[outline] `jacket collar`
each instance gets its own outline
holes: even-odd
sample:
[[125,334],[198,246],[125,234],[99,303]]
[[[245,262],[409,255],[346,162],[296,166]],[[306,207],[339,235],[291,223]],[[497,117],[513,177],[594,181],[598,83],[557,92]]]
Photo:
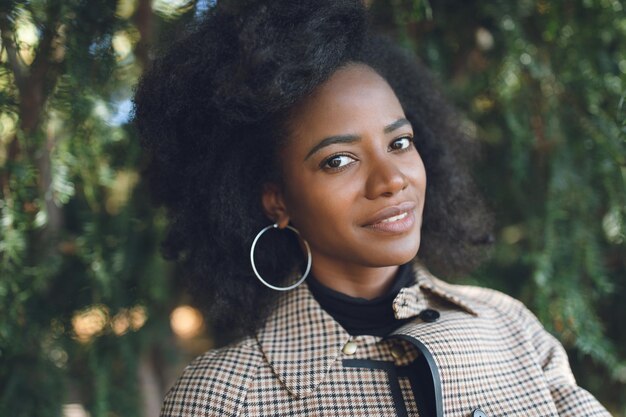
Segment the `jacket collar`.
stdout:
[[[279,298],[278,304],[257,335],[257,340],[266,359],[276,375],[291,394],[299,399],[312,394],[325,377],[335,361],[341,356],[343,347],[351,338],[350,334],[344,329],[327,313],[322,309],[312,295],[307,285],[303,284]],[[463,297],[450,285],[434,277],[421,264],[415,264],[414,269],[416,280],[414,285],[402,289],[393,302],[394,313],[399,320],[416,316],[427,306],[426,292],[455,305],[473,315],[477,315],[477,309],[473,302]]]
[[[426,267],[416,262],[414,269],[416,276],[417,286],[409,287],[405,289],[408,290],[418,287],[420,291],[427,291],[433,295],[451,303],[461,308],[472,315],[478,316],[480,309],[475,302],[467,297],[459,290],[463,287],[456,285],[452,285],[437,278],[428,271]],[[420,310],[412,315],[418,315]]]

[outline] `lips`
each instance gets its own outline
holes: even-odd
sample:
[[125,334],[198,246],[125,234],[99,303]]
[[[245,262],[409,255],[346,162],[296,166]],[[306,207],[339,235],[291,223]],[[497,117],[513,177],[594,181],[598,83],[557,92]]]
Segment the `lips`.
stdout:
[[405,202],[392,206],[383,209],[374,214],[370,219],[365,222],[364,227],[370,227],[386,225],[396,222],[403,221],[411,217],[413,211],[416,207],[416,203],[411,201]]

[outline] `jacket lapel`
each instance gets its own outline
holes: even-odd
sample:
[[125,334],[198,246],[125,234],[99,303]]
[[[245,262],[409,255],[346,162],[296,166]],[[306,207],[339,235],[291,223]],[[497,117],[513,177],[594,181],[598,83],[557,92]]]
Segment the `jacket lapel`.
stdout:
[[257,335],[258,342],[270,366],[289,392],[297,398],[305,397],[311,394],[329,371],[334,361],[340,356],[342,348],[351,336],[327,313],[326,313],[313,297],[305,283],[283,296],[279,301],[277,307],[268,319],[265,325]]

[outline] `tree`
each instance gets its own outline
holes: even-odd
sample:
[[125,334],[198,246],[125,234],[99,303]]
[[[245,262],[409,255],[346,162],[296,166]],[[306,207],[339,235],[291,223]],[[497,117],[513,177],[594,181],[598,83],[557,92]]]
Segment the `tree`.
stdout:
[[153,398],[152,411],[159,407],[164,386],[147,391],[151,384],[138,385],[138,375],[159,375],[153,362],[162,350],[157,342],[169,336],[168,313],[176,299],[170,297],[170,267],[159,258],[157,248],[164,215],[153,210],[139,174],[142,162],[134,130],[128,125],[132,88],[148,60],[147,46],[153,43],[154,25],[165,31],[193,18],[193,1],[176,9],[151,8],[151,1],[40,1],[4,1],[0,6],[0,30],[3,56],[0,63],[2,144],[0,154],[0,414],[19,416],[59,416],[62,403],[82,401],[94,416],[140,414],[142,398]]

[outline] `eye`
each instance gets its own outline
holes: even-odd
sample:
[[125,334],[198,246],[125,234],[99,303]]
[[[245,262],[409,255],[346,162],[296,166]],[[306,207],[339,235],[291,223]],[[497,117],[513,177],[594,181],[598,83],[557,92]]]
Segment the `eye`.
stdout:
[[348,155],[336,155],[328,158],[322,162],[321,167],[327,169],[334,170],[342,168],[346,166],[356,160]]
[[391,143],[389,147],[391,151],[394,151],[407,149],[411,147],[413,143],[412,142],[412,138],[408,136],[404,137],[402,137],[395,140]]

